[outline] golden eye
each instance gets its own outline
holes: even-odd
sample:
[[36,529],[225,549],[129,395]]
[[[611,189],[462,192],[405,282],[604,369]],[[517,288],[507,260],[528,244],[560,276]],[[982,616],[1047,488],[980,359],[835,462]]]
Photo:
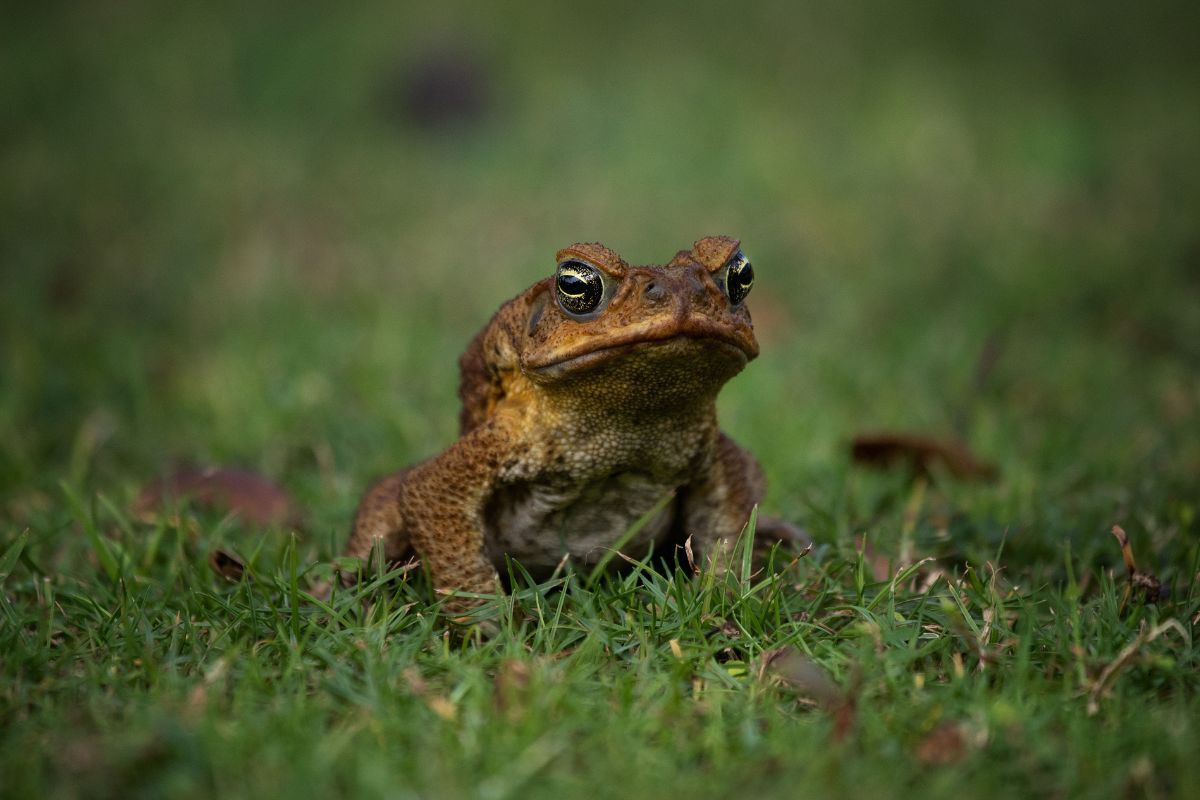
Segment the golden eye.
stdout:
[[580,316],[589,314],[597,309],[604,295],[603,279],[597,269],[581,261],[569,260],[559,264],[555,284],[559,304],[568,314]]
[[726,268],[725,290],[731,304],[736,306],[742,302],[751,290],[754,282],[754,273],[752,265],[741,250],[738,250],[731,259]]

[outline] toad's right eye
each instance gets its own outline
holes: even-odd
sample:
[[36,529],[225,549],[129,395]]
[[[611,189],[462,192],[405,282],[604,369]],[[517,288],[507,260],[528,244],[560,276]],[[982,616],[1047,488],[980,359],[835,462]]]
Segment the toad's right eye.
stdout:
[[560,306],[567,314],[574,316],[587,316],[598,308],[604,296],[604,283],[600,272],[594,267],[581,261],[567,260],[558,265],[555,282],[557,299]]

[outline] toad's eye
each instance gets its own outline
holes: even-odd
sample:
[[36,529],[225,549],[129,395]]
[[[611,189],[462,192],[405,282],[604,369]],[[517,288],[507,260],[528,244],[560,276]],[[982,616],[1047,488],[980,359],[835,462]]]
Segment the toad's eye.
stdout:
[[563,310],[572,316],[585,316],[593,312],[599,307],[604,295],[604,282],[598,270],[590,265],[580,261],[568,260],[559,264],[555,282],[558,301]]
[[754,280],[754,274],[752,265],[741,250],[738,250],[730,260],[725,270],[725,289],[731,304],[736,306],[741,303],[751,290]]

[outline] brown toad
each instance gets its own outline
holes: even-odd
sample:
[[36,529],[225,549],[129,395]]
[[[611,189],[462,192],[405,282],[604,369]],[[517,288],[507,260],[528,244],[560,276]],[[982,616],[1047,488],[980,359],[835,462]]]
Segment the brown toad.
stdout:
[[[557,252],[557,271],[502,306],[460,358],[461,437],[440,455],[380,480],[361,501],[346,555],[363,558],[379,540],[389,560],[414,552],[425,561],[438,590],[495,593],[506,554],[539,579],[549,575],[567,554],[576,564],[593,564],[668,493],[674,496],[622,549],[640,557],[651,547],[666,553],[690,535],[696,552],[709,555],[738,536],[764,492],[762,473],[755,459],[719,430],[714,402],[721,387],[759,353],[745,298],[754,281],[753,269],[733,238],[705,237],[663,266],[632,266],[601,244],[576,244]],[[803,535],[784,522],[759,518],[758,529],[765,538],[799,540]],[[461,610],[471,603],[459,598],[450,605]]]

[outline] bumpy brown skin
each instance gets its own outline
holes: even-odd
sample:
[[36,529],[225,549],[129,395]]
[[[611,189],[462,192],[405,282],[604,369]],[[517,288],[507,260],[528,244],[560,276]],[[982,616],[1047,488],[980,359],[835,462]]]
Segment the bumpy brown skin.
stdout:
[[[559,252],[556,260],[577,259],[601,269],[615,288],[606,304],[586,321],[570,316],[558,304],[553,276],[539,282],[503,306],[461,356],[461,437],[438,456],[383,479],[370,489],[360,505],[346,555],[363,558],[380,541],[389,560],[413,551],[425,561],[437,588],[446,592],[495,593],[506,553],[536,576],[548,575],[567,553],[581,563],[595,562],[667,493],[675,497],[626,547],[631,553],[656,545],[658,552],[690,535],[700,556],[714,554],[738,535],[765,489],[759,464],[719,430],[714,405],[719,389],[759,352],[746,305],[731,305],[718,277],[739,248],[736,239],[707,236],[663,266],[633,267],[601,244],[575,244]],[[801,536],[786,523],[759,518],[759,532],[768,537],[797,540]],[[447,604],[452,612],[470,608],[470,599],[458,596]]]

